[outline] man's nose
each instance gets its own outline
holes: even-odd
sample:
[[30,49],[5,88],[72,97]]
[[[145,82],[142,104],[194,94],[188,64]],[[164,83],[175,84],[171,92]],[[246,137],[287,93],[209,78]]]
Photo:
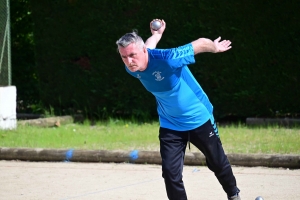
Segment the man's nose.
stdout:
[[127,63],[130,63],[128,64],[132,63],[132,58],[128,57],[126,59]]

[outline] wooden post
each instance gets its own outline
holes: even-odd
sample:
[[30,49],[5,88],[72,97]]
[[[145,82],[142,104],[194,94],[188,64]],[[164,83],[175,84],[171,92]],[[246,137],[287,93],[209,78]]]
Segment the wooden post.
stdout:
[[6,87],[0,87],[0,129],[14,129],[17,127],[16,108],[16,95],[17,95],[15,86],[8,86]]

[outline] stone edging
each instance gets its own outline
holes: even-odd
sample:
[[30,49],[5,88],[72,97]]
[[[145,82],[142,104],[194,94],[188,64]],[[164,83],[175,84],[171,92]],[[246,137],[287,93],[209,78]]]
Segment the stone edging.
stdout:
[[[36,161],[44,161],[57,162],[61,161],[80,162],[114,162],[118,163],[123,162],[130,162],[140,164],[161,164],[161,159],[159,151],[126,151],[116,150],[112,151],[102,150],[85,150],[63,149],[50,149],[28,148],[8,148],[2,147],[0,150],[0,160],[13,160]],[[278,167],[300,169],[300,155],[293,155],[287,154],[283,155],[275,154],[227,154],[228,159],[232,165],[252,167],[258,166],[269,167]],[[184,165],[206,165],[205,157],[200,153],[186,152]]]
[[276,125],[289,127],[300,126],[300,119],[298,118],[247,118],[246,120],[246,124],[250,126],[263,126]]

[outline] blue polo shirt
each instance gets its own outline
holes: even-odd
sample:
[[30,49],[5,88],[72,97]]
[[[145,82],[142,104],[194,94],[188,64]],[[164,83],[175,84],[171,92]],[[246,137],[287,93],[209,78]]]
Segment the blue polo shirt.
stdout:
[[194,129],[200,126],[209,120],[212,115],[213,107],[205,93],[186,65],[195,63],[194,55],[194,51],[191,43],[188,44],[177,48],[165,49],[147,49],[148,51],[149,59],[147,68],[143,71],[130,72],[125,65],[125,67],[127,72],[136,78],[138,78],[145,88],[155,96],[157,103],[157,111],[159,116],[160,126],[166,128],[178,131],[185,131]]

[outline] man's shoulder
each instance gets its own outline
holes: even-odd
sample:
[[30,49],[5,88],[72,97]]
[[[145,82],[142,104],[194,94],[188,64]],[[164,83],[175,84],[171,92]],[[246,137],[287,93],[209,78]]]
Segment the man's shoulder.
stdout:
[[162,60],[160,61],[165,60],[167,60],[168,59],[169,49],[148,49],[148,53],[149,53],[150,60],[155,61]]
[[179,57],[195,55],[194,54],[193,48],[191,43],[185,45],[173,48],[161,49],[158,48],[154,49],[148,49],[149,55],[155,58],[166,59],[173,59]]
[[154,49],[147,49],[150,54],[155,55],[159,55],[165,52],[167,52],[171,50],[171,48],[169,49],[164,49],[156,48]]

